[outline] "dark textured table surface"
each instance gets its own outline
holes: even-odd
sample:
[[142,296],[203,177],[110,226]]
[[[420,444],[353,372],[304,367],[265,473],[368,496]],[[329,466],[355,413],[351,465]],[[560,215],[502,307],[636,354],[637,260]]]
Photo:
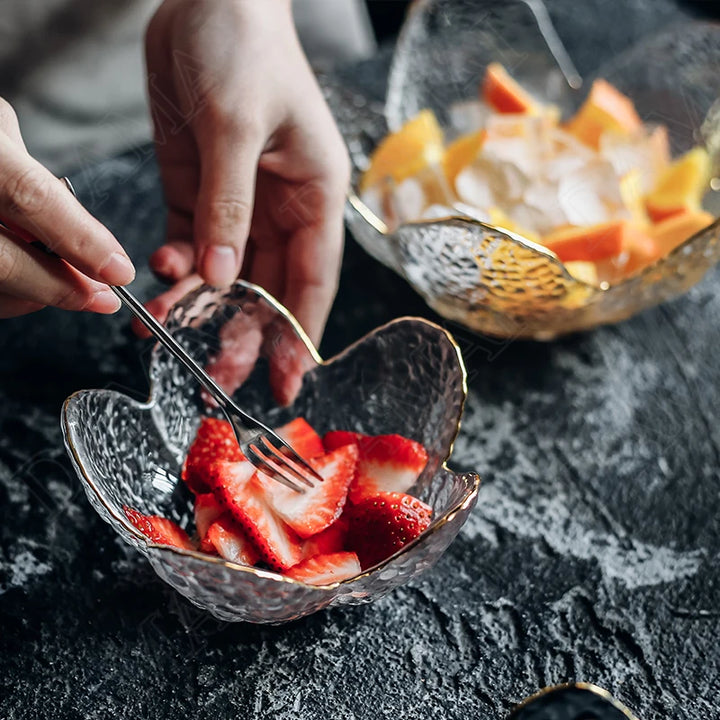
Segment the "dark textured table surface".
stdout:
[[[0,325],[0,718],[304,718],[308,720],[384,718],[502,718],[521,699],[544,686],[570,680],[592,681],[608,689],[643,718],[720,718],[720,427],[717,421],[720,398],[720,271],[715,271],[686,296],[622,324],[548,344],[492,342],[453,327],[468,364],[470,393],[463,427],[451,465],[479,471],[484,481],[477,508],[457,539],[433,571],[372,605],[321,613],[282,627],[221,624],[190,605],[156,577],[145,560],[121,542],[91,509],[63,451],[58,417],[63,397],[82,387],[109,387],[144,397],[149,345],[133,339],[125,312],[108,318],[48,311]],[[120,236],[140,268],[162,237],[163,208],[156,169],[149,153],[139,152],[89,168],[74,178],[83,201]],[[328,356],[395,315],[435,317],[406,285],[349,241],[337,300],[322,350]],[[144,268],[136,283],[139,294],[148,298],[157,288]]]

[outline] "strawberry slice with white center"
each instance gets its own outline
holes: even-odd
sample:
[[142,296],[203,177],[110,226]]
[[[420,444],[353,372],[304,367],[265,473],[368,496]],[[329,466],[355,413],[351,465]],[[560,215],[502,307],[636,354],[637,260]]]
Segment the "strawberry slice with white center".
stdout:
[[343,551],[345,548],[345,542],[348,529],[348,520],[344,512],[334,523],[321,532],[306,539],[303,544],[303,557],[306,559],[318,555],[331,554]]
[[302,538],[307,538],[322,531],[333,523],[339,517],[346,502],[348,489],[354,477],[359,452],[355,445],[346,445],[326,455],[314,459],[309,462],[323,479],[322,483],[316,480],[311,488],[303,485],[303,493],[288,488],[269,476],[258,472],[258,479],[266,494],[268,500],[277,515],[281,518]]
[[201,494],[195,496],[194,514],[197,533],[199,538],[204,538],[209,528],[224,512],[224,508],[220,505],[212,492]]
[[349,431],[339,430],[327,432],[323,437],[322,442],[326,452],[330,452],[338,448],[349,444],[353,444],[357,445],[361,439],[367,437],[363,434]]
[[218,501],[241,527],[260,554],[261,559],[275,570],[284,570],[298,563],[302,558],[302,548],[300,537],[276,515],[271,507],[263,489],[257,481],[256,471],[253,465],[247,461],[232,462],[220,461],[210,466],[208,480]]
[[304,459],[308,460],[323,455],[325,451],[322,441],[320,437],[304,418],[299,417],[274,431],[284,440]]
[[288,570],[285,575],[296,580],[315,585],[326,585],[350,578],[360,574],[361,569],[357,554],[350,552],[338,552],[338,553],[318,555],[307,559]]
[[381,492],[406,492],[417,480],[427,463],[428,456],[425,449],[420,443],[398,435],[364,436],[358,440],[359,456],[356,474],[349,491],[349,501],[355,504],[365,497]]
[[200,549],[211,554],[216,554],[229,561],[248,566],[252,566],[260,560],[260,554],[256,548],[239,525],[227,514],[211,524],[206,533],[201,544]]
[[189,550],[196,549],[185,531],[174,522],[166,518],[154,515],[145,515],[130,507],[124,505],[123,510],[128,520],[149,540],[156,544],[167,545]]
[[215,418],[205,417],[201,422],[194,440],[189,449],[182,472],[182,478],[193,493],[206,493],[210,491],[206,477],[209,465],[218,460],[240,461],[244,458],[232,428],[229,422]]

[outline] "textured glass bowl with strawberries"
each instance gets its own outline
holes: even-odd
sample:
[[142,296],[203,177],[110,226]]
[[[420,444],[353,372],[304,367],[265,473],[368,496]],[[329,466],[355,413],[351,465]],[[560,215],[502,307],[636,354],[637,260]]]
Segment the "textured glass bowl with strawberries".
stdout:
[[[227,425],[183,368],[161,348],[154,349],[150,367],[152,390],[148,403],[137,402],[120,393],[106,390],[78,391],[65,402],[62,419],[67,449],[93,508],[126,540],[147,557],[157,574],[193,602],[223,620],[280,624],[332,605],[366,603],[378,598],[431,566],[455,537],[477,499],[478,475],[453,473],[445,465],[458,430],[466,392],[464,367],[456,344],[444,330],[422,319],[404,318],[375,330],[334,358],[323,362],[290,315],[277,302],[255,287],[239,282],[227,292],[202,288],[183,299],[172,311],[167,327],[248,411],[279,430],[312,463],[325,480],[300,495],[255,470],[242,456]],[[286,380],[296,369],[302,385]]]
[[720,152],[720,75],[720,26],[695,22],[642,40],[633,48],[602,66],[576,92],[565,82],[525,3],[510,1],[491,10],[467,0],[417,0],[409,15],[395,51],[384,108],[329,83],[326,92],[350,149],[355,173],[346,217],[355,237],[373,256],[405,277],[437,312],[472,329],[501,337],[543,339],[623,319],[689,289],[720,257],[717,181]]

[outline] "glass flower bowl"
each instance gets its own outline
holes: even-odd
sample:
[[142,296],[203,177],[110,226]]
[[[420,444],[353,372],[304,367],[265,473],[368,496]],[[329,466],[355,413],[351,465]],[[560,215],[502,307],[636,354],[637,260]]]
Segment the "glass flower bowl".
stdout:
[[[377,142],[424,108],[432,108],[447,131],[454,132],[448,110],[453,102],[475,99],[485,66],[499,59],[525,87],[568,112],[577,108],[582,98],[570,85],[577,83],[553,31],[537,0],[511,0],[502,4],[479,3],[472,0],[417,0],[411,9],[395,49],[384,106],[327,81],[326,92],[350,151],[354,169],[353,182],[345,217],[353,236],[372,256],[404,277],[438,314],[474,330],[499,337],[544,339],[620,320],[687,291],[720,259],[720,222],[716,222],[690,238],[657,263],[616,284],[597,287],[573,278],[553,253],[520,236],[462,215],[405,223],[392,230],[359,198],[358,181]],[[720,25],[694,22],[643,38],[582,79],[587,88],[595,77],[604,77],[632,98],[643,120],[667,124],[674,157],[699,143],[709,150],[717,176],[720,147]],[[611,32],[610,24],[584,20],[584,33]],[[705,205],[717,218],[719,198],[709,188]],[[593,49],[604,47],[593,37]],[[616,46],[609,38],[605,48]]]
[[605,690],[593,684],[578,682],[548,687],[527,698],[510,713],[507,720],[579,720],[583,718],[601,720],[637,720],[631,711]]
[[[147,514],[160,514],[188,527],[193,513],[191,495],[179,478],[184,457],[203,414],[210,414],[198,385],[181,365],[161,347],[154,348],[150,365],[151,393],[148,402],[140,403],[112,390],[81,390],[67,399],[62,410],[62,424],[67,450],[92,506],[115,531],[147,558],[158,575],[195,604],[222,620],[280,624],[330,606],[371,602],[430,567],[454,539],[476,501],[480,478],[474,474],[455,474],[445,466],[457,434],[466,393],[465,370],[458,347],[446,331],[423,319],[403,318],[376,329],[332,359],[323,362],[297,323],[277,301],[255,286],[239,282],[226,292],[203,287],[185,297],[171,312],[167,326],[200,363],[210,363],[230,329],[233,346],[246,354],[259,349],[258,361],[251,358],[252,372],[234,395],[240,406],[273,427],[301,415],[321,433],[338,428],[373,434],[399,433],[420,442],[428,449],[429,463],[412,492],[434,507],[433,521],[428,531],[386,561],[352,579],[324,586],[308,585],[268,571],[238,565],[197,552],[153,544],[126,520],[122,507],[127,505]],[[290,407],[279,407],[272,398],[273,368],[283,347],[306,369],[299,395]]]

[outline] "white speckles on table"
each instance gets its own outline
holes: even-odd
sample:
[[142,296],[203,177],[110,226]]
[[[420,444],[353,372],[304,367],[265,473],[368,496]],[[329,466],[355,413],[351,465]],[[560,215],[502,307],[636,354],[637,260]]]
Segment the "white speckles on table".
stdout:
[[28,538],[24,538],[9,548],[7,558],[0,556],[0,578],[6,578],[0,581],[0,596],[12,588],[28,588],[38,576],[42,576],[52,571],[52,565],[37,558],[33,553],[33,541]]

